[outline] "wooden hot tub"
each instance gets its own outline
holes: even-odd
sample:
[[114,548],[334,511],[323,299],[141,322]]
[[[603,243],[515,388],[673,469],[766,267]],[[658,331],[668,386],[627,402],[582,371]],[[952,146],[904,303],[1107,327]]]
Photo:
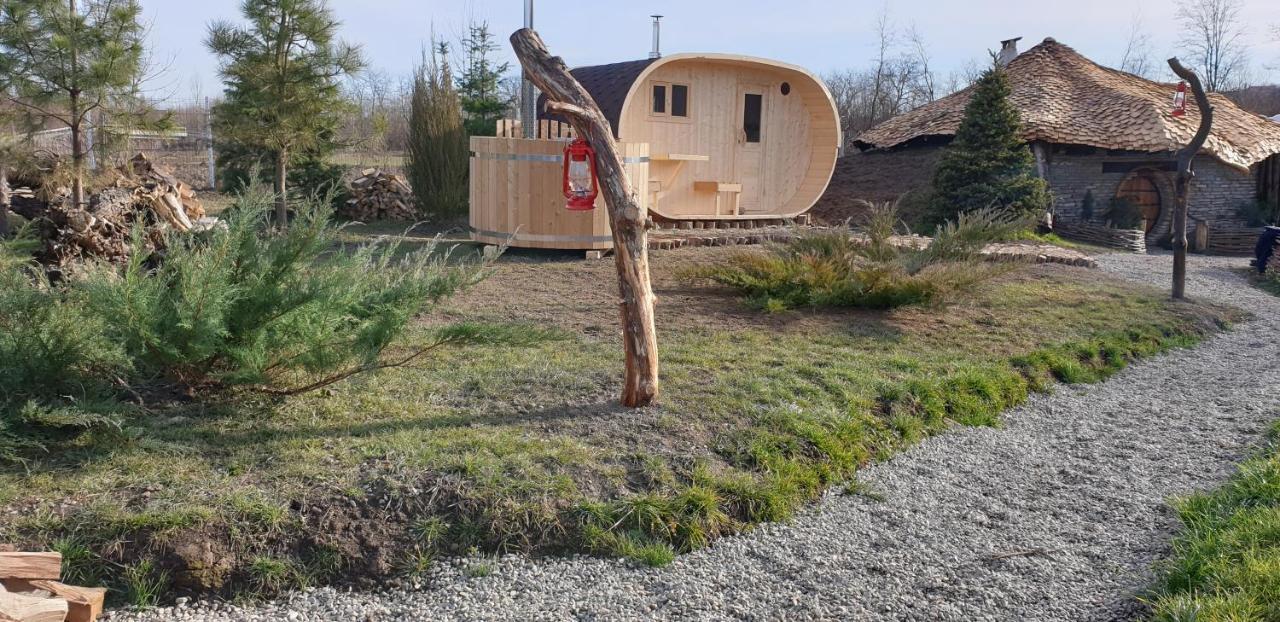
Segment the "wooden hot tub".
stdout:
[[[562,189],[562,162],[566,139],[536,139],[472,137],[470,144],[470,230],[473,241],[527,248],[605,250],[613,246],[607,211],[603,197],[597,198],[596,209],[589,211],[568,211]],[[633,144],[621,143],[619,147],[623,154],[627,172],[642,202],[647,198],[642,190],[648,186],[649,148],[647,143]]]

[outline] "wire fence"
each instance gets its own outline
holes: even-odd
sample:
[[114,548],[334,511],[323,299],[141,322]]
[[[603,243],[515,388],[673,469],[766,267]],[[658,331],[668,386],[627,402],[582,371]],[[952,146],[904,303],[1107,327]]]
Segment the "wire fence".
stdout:
[[[168,113],[173,125],[167,130],[113,128],[109,122],[94,123],[105,130],[88,130],[84,138],[89,149],[87,166],[92,170],[107,170],[122,164],[139,152],[143,152],[154,162],[170,167],[178,178],[199,190],[215,189],[218,182],[215,163],[217,138],[211,124],[211,102],[190,100],[166,103],[158,108],[158,116]],[[343,145],[331,158],[331,162],[348,168],[348,178],[358,177],[363,169],[373,168],[399,174],[405,173],[408,106],[384,106],[377,109],[356,108],[344,118],[339,131],[339,142]],[[30,135],[33,148],[68,158],[72,154],[70,129],[64,126],[37,131]],[[20,129],[10,128],[11,133],[26,136]]]
[[[96,119],[84,136],[87,152],[87,167],[93,171],[107,170],[120,165],[139,152],[145,153],[151,160],[172,168],[175,175],[195,188],[207,190],[216,187],[214,139],[210,121],[210,110],[208,102],[179,102],[160,109],[158,116],[168,113],[173,123],[168,129],[155,130],[113,126],[109,120]],[[37,131],[29,135],[34,149],[69,158],[72,152],[72,141],[70,129],[64,126]]]

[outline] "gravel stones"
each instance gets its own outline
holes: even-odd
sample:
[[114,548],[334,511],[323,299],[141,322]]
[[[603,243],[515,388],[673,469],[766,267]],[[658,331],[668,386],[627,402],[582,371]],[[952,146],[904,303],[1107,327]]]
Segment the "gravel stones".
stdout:
[[[664,569],[639,568],[622,561],[585,558],[534,560],[513,556],[484,561],[493,569],[486,577],[467,577],[466,568],[478,560],[442,561],[419,586],[379,593],[354,593],[328,588],[303,591],[289,599],[249,607],[194,603],[142,613],[115,612],[110,619],[130,621],[387,620],[768,620],[785,619],[894,620],[1113,620],[1140,617],[1144,610],[1137,598],[1153,579],[1151,565],[1164,555],[1179,524],[1167,502],[1170,497],[1218,486],[1261,439],[1266,426],[1280,413],[1280,299],[1250,288],[1236,270],[1247,265],[1242,258],[1191,257],[1188,290],[1191,296],[1238,305],[1259,316],[1193,350],[1169,353],[1135,365],[1100,385],[1061,388],[1009,412],[1001,429],[958,428],[859,474],[861,494],[831,494],[787,525],[768,525],[679,559]],[[1116,255],[1098,257],[1102,270],[1167,289],[1171,263],[1169,255]]]

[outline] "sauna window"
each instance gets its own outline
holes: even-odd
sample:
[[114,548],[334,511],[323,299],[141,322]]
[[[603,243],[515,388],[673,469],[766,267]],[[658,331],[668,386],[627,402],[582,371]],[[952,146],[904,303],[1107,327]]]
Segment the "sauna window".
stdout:
[[791,92],[791,85],[787,82],[783,82],[780,87],[780,91],[783,96],[788,96]]
[[675,117],[688,117],[688,96],[689,88],[687,85],[675,84],[671,86],[671,115]]
[[667,112],[667,85],[663,84],[655,84],[653,87],[652,112],[656,115],[665,115]]
[[760,94],[745,94],[744,111],[743,129],[747,143],[757,143],[761,142],[762,109],[763,101],[763,96]]

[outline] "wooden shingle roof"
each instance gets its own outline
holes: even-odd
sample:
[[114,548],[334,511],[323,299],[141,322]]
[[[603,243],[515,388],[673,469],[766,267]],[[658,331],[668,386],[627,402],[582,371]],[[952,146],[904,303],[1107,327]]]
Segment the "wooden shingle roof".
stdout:
[[[1174,84],[1160,83],[1098,65],[1067,46],[1050,38],[1015,58],[1006,68],[1012,87],[1011,100],[1020,113],[1024,140],[1146,152],[1166,152],[1178,150],[1191,139],[1199,123],[1199,111],[1192,97],[1188,96],[1186,116],[1176,117],[1171,114]],[[1214,127],[1203,151],[1232,166],[1246,168],[1280,151],[1280,125],[1242,109],[1221,94],[1209,94],[1215,112]],[[921,137],[955,135],[971,93],[971,87],[876,125],[857,137],[854,143],[863,149],[887,149]]]

